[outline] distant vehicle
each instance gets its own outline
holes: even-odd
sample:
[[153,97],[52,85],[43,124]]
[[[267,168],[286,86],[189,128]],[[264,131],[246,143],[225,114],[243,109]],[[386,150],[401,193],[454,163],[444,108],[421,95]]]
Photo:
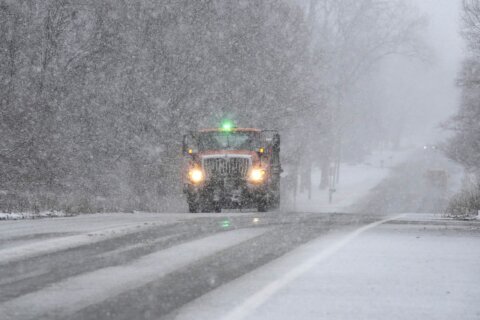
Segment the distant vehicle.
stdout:
[[425,179],[426,179],[429,184],[429,185],[440,188],[445,188],[449,185],[448,184],[449,175],[447,171],[442,169],[428,169],[424,174]]
[[220,128],[205,129],[185,135],[183,139],[183,151],[184,159],[183,176],[184,192],[186,196],[190,212],[221,212],[222,208],[256,208],[262,212],[280,207],[280,175],[282,171],[280,160],[280,136],[276,130],[264,130],[249,128],[236,128],[231,121],[224,121]]
[[424,145],[423,148],[424,150],[429,151],[427,150],[434,151],[438,150],[438,146],[436,145],[430,144],[426,144],[428,145]]

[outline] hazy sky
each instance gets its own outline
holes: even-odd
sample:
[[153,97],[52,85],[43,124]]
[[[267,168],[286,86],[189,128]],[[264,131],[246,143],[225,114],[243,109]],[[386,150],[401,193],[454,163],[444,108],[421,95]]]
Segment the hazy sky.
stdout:
[[370,86],[370,95],[378,95],[377,99],[384,107],[386,118],[389,119],[387,125],[394,127],[398,126],[407,144],[417,144],[432,143],[444,139],[447,132],[439,127],[441,123],[448,119],[458,108],[460,90],[455,83],[464,53],[463,48],[463,41],[460,35],[460,10],[461,0],[408,0],[428,21],[428,25],[423,33],[423,37],[428,48],[428,55],[426,61],[396,56],[392,57],[383,63],[379,71],[374,77]]
[[429,21],[429,37],[431,44],[437,53],[438,57],[445,68],[449,68],[456,69],[459,59],[461,59],[463,52],[463,41],[459,33],[461,25],[461,0],[418,0],[413,2],[427,17]]
[[[439,121],[443,121],[456,110],[458,106],[459,90],[455,84],[456,79],[464,53],[463,45],[463,41],[460,35],[461,19],[461,0],[411,0],[427,18],[429,22],[425,38],[428,44],[432,49],[432,54],[431,65],[425,68],[421,68],[417,69],[416,79],[412,79],[415,83],[420,84],[416,89],[412,88],[415,94],[419,94],[419,98],[418,102],[425,105],[419,105],[419,117],[427,117],[431,119],[430,126],[435,126]],[[431,139],[435,135],[443,133],[439,130],[435,130],[430,132]]]

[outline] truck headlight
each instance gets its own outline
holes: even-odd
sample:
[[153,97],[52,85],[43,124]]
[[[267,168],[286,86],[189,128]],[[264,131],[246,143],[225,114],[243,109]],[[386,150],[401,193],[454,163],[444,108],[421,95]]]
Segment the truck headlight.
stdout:
[[257,183],[262,182],[265,178],[265,174],[266,174],[265,170],[257,168],[252,168],[249,174],[249,180],[252,182]]
[[203,181],[204,180],[204,176],[203,171],[197,168],[191,168],[188,173],[189,178],[191,182],[195,183],[199,183]]

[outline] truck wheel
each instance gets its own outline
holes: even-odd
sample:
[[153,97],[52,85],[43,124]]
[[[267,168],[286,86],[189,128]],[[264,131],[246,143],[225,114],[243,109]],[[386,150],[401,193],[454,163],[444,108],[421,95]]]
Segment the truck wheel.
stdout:
[[204,213],[209,213],[214,211],[214,204],[209,197],[202,197],[200,201],[200,211]]
[[205,213],[209,213],[214,211],[214,206],[213,197],[212,193],[208,191],[205,191],[200,195],[199,200],[199,208],[200,212]]
[[192,213],[197,213],[198,211],[199,206],[197,202],[189,202],[188,204],[189,208],[189,212]]
[[267,212],[268,210],[268,208],[266,202],[263,200],[258,202],[257,207],[258,212]]
[[208,213],[213,212],[213,207],[209,204],[203,204],[201,207],[201,212],[204,213]]
[[279,196],[275,196],[273,200],[272,201],[272,208],[274,209],[278,209],[280,206],[280,198]]

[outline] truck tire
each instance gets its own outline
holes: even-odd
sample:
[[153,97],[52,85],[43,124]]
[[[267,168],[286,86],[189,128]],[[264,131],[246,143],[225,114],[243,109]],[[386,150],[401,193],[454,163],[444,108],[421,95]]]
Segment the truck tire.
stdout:
[[214,203],[212,200],[212,195],[208,193],[204,194],[200,197],[200,203],[199,208],[200,206],[200,211],[204,213],[209,213],[214,211],[215,205],[214,207]]
[[197,213],[199,208],[198,202],[189,202],[188,204],[190,214],[191,213]]
[[280,208],[280,182],[278,181],[274,186],[271,192],[271,196],[270,194],[271,200],[271,208],[275,210]]
[[257,204],[257,208],[258,212],[266,212],[268,211],[268,207],[266,201],[264,200],[260,200]]
[[277,210],[275,209],[279,209],[280,205],[280,196],[279,194],[275,194],[272,196],[271,207],[271,208]]
[[271,208],[275,210],[279,208],[280,206],[280,199],[277,197],[275,197],[272,201]]

